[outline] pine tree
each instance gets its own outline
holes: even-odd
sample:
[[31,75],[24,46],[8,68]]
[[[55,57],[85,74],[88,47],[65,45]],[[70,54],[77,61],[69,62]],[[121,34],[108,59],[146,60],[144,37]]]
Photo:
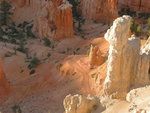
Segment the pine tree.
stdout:
[[84,21],[82,17],[81,16],[81,15],[78,11],[78,5],[81,3],[74,0],[68,0],[70,4],[72,4],[73,7],[72,8],[73,18],[77,20],[78,22],[78,29],[80,32],[81,23]]
[[2,26],[3,25],[7,25],[10,19],[10,17],[13,13],[11,11],[12,6],[8,3],[10,2],[7,2],[4,0],[1,2],[0,3],[0,25]]

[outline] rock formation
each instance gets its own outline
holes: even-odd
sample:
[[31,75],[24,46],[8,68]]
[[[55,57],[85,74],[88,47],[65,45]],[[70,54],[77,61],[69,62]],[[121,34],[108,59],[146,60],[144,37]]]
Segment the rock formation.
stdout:
[[107,95],[111,95],[114,98],[125,99],[125,97],[131,86],[144,85],[150,83],[149,78],[149,68],[150,60],[149,62],[150,57],[150,53],[149,52],[150,48],[149,44],[150,44],[148,39],[148,41],[144,47],[143,47],[140,52],[140,41],[137,37],[133,36],[130,39],[130,26],[132,18],[128,16],[124,16],[115,20],[112,27],[109,29],[105,35],[105,39],[109,42],[110,46],[109,50],[108,65],[107,76],[105,80],[104,86],[104,90]]
[[90,96],[86,96],[76,95],[73,96],[69,95],[64,99],[64,103],[65,113],[91,113],[91,112],[96,110],[98,107],[99,105],[100,107],[100,100],[98,98]]
[[117,19],[118,13],[117,4],[117,0],[81,0],[81,9],[82,15],[85,19],[89,19],[98,21],[107,22],[112,22],[116,17]]
[[3,68],[2,64],[3,65],[1,61],[0,62],[0,99],[2,95],[3,96],[4,96],[8,94],[9,94],[10,90],[10,88],[7,80],[4,72]]
[[139,58],[138,62],[139,60],[138,65],[137,74],[135,79],[135,83],[134,84],[139,86],[140,85],[144,85],[149,84],[150,80],[150,38],[149,38],[146,43],[141,49]]
[[[38,34],[40,38],[45,38],[43,37],[52,38],[58,40],[68,38],[72,38],[73,36],[73,31],[72,12],[72,7],[67,0],[14,0],[8,0],[12,2],[13,8],[14,13],[13,20],[19,23],[25,21],[31,21],[33,20],[35,25],[34,27],[34,31]],[[23,12],[25,13],[22,13]]]
[[150,1],[148,0],[118,0],[118,6],[121,8],[129,6],[131,10],[139,12],[142,12],[149,13],[150,11],[149,5],[150,7]]
[[64,1],[62,4],[57,6],[57,5],[52,2],[49,3],[47,9],[47,13],[48,13],[47,17],[41,17],[37,19],[37,32],[38,32],[40,37],[52,37],[57,40],[63,39],[66,38],[72,38],[73,34],[73,30],[72,17],[72,7],[69,3],[68,1]]
[[98,47],[96,46],[91,45],[89,57],[90,64],[91,68],[96,67],[94,66],[99,66],[103,63],[103,59],[102,54]]

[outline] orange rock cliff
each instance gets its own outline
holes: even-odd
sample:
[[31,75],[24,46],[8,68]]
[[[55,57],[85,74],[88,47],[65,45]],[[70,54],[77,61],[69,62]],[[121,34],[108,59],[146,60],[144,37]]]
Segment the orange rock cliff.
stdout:
[[73,33],[72,10],[72,5],[66,0],[26,0],[8,0],[12,2],[14,14],[13,16],[13,20],[19,23],[23,21],[34,21],[34,30],[38,35],[41,38],[53,38],[54,40],[58,40],[67,38],[71,38],[73,37]]
[[150,11],[150,1],[148,0],[118,0],[118,4],[119,8],[129,6],[130,9],[137,12],[145,13],[149,13]]
[[116,18],[118,17],[117,1],[118,0],[79,0],[81,3],[81,11],[83,18],[88,19],[94,20],[96,21],[111,22]]

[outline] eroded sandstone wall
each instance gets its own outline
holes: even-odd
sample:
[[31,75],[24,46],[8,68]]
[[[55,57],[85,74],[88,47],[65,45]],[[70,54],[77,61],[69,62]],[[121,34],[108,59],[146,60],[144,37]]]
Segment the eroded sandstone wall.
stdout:
[[20,23],[24,21],[33,21],[34,25],[34,32],[36,32],[40,38],[45,38],[43,37],[52,38],[58,40],[68,38],[72,38],[73,36],[73,31],[72,12],[72,7],[67,0],[8,0],[12,3],[13,7],[14,14],[12,19],[18,23]]
[[118,17],[117,1],[119,0],[80,0],[81,4],[82,15],[85,19],[89,19],[99,21],[107,22],[111,22]]
[[140,12],[150,13],[150,0],[118,0],[118,6],[121,8],[128,6],[132,9],[131,10],[135,11]]

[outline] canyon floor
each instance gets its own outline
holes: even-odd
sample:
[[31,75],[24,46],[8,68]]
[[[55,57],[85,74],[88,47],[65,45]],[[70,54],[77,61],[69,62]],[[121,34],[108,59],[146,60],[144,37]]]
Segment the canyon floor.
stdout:
[[[0,102],[1,103],[0,110],[3,113],[13,113],[12,108],[15,105],[19,105],[23,113],[64,113],[63,102],[64,98],[69,94],[75,94],[94,95],[98,93],[91,89],[95,87],[93,83],[95,79],[93,79],[94,73],[101,72],[100,80],[102,85],[106,75],[106,68],[109,45],[107,41],[103,37],[109,26],[101,24],[103,23],[86,22],[82,27],[82,32],[78,33],[79,36],[72,38],[61,41],[52,41],[56,48],[52,49],[47,47],[42,43],[40,39],[28,40],[27,46],[29,49],[29,54],[32,56],[36,55],[40,60],[40,65],[35,68],[35,73],[31,75],[29,74],[31,70],[27,68],[26,55],[20,52],[17,52],[16,55],[6,56],[7,52],[12,53],[15,51],[12,49],[15,45],[9,44],[0,43],[0,55],[3,59],[4,69],[6,76],[11,88],[11,93],[3,98]],[[149,95],[150,93],[150,86],[143,87],[131,90],[128,95],[131,102],[124,101],[118,100],[111,100],[107,110],[101,111],[104,113],[124,113],[133,112],[133,110],[147,107],[150,101]],[[88,53],[89,53],[90,47],[91,44],[99,46],[103,56],[104,60],[102,65],[97,68],[90,68]],[[101,94],[101,89],[98,89],[99,94]],[[84,39],[79,37],[84,35]],[[143,45],[146,41],[141,41]],[[100,113],[99,111],[94,113]]]

